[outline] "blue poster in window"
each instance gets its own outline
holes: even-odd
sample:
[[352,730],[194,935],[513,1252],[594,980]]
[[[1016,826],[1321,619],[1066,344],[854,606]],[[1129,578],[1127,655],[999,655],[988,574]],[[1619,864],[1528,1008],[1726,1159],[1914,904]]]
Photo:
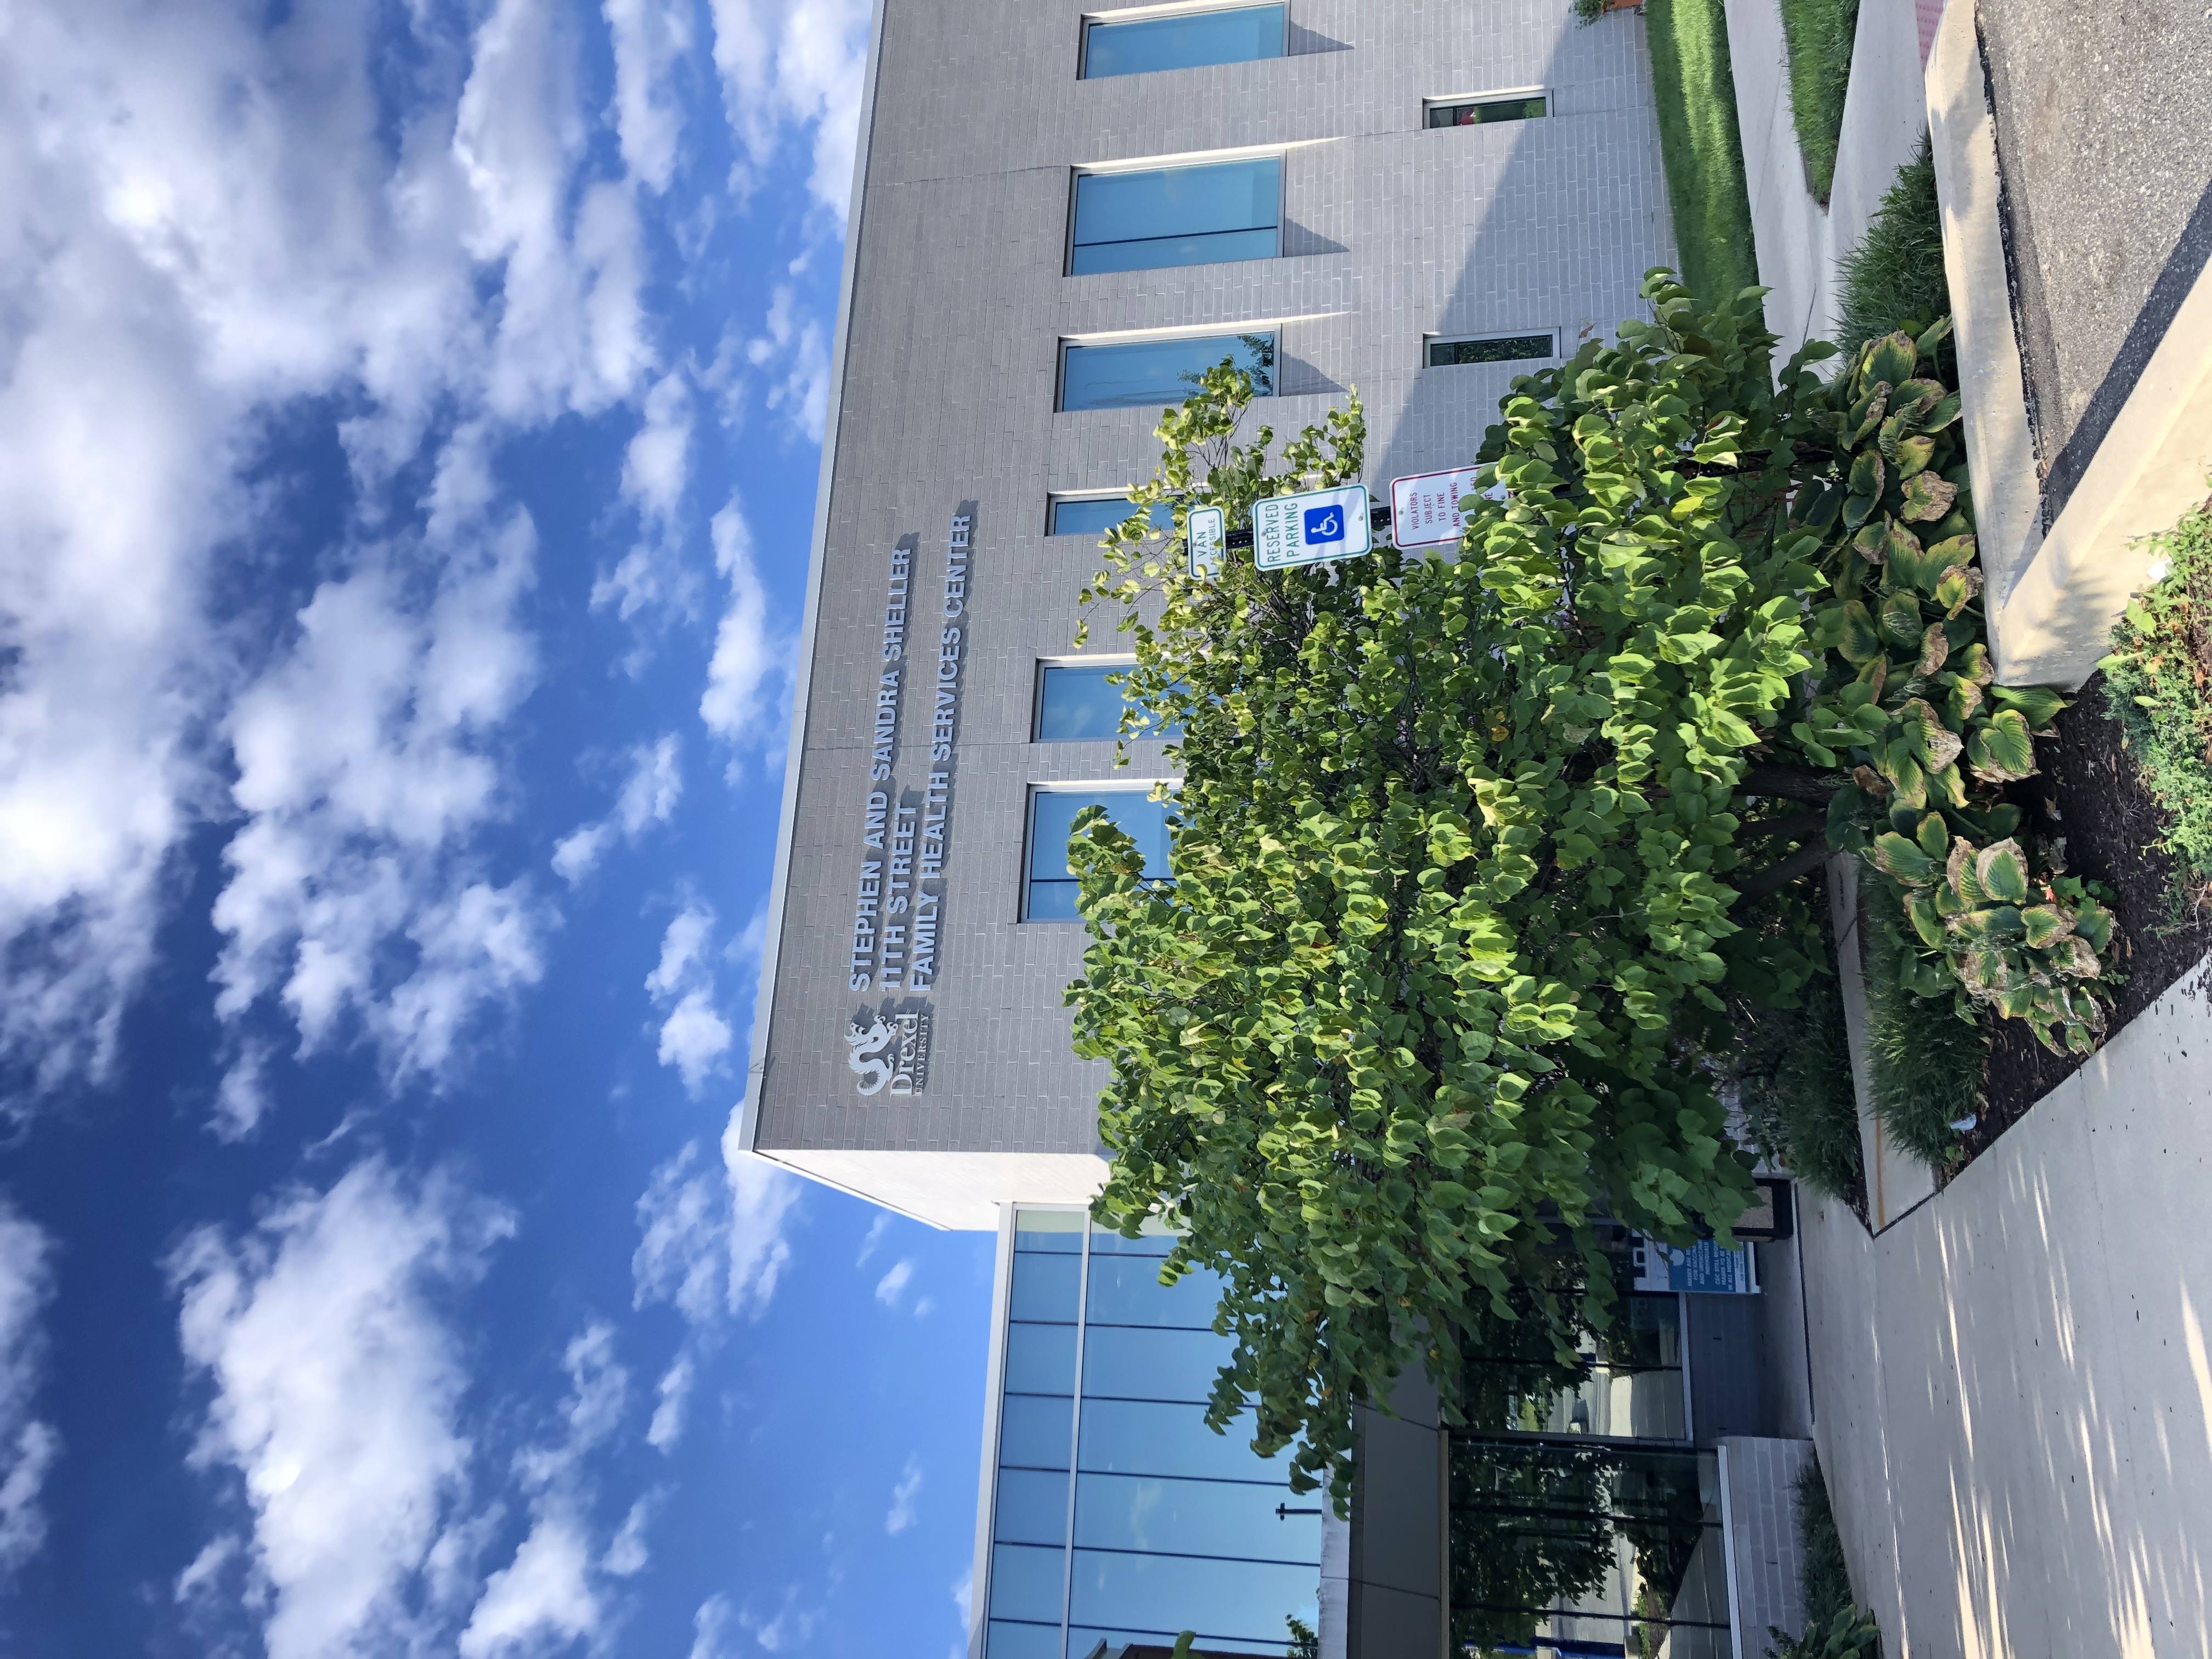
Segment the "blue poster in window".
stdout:
[[1684,1250],[1638,1237],[1633,1245],[1634,1289],[1640,1291],[1744,1294],[1759,1293],[1755,1261],[1747,1244],[1725,1249],[1712,1239],[1700,1240]]

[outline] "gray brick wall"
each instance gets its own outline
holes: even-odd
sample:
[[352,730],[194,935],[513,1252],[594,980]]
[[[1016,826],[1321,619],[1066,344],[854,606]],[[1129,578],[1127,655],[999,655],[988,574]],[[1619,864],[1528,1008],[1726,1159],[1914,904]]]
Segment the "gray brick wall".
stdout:
[[[1068,653],[1091,542],[1042,535],[1048,492],[1123,486],[1151,471],[1154,410],[1054,413],[1058,342],[1097,332],[1280,321],[1285,390],[1263,418],[1293,430],[1356,385],[1370,411],[1370,483],[1468,460],[1514,368],[1423,369],[1424,333],[1559,330],[1568,341],[1640,312],[1640,273],[1673,253],[1640,16],[1577,27],[1564,0],[1291,0],[1293,55],[1282,60],[1085,82],[1073,78],[1082,8],[1070,0],[885,0],[833,462],[817,623],[782,915],[755,1140],[758,1147],[1089,1152],[1099,1072],[1070,1055],[1061,989],[1079,967],[1080,928],[1017,922],[1026,793],[1031,783],[1109,777],[1111,745],[1028,743],[1036,659]],[[846,989],[889,549],[916,537],[915,623],[925,631],[944,569],[948,520],[974,503],[974,564],[932,1071],[926,1094],[857,1097],[842,1036],[864,1000]],[[1288,145],[1284,258],[1069,278],[1062,274],[1072,168],[1079,164],[1255,145]],[[1425,132],[1422,97],[1533,86],[1549,88],[1556,113],[1543,120]],[[897,783],[922,784],[930,708],[914,661],[904,696]]]

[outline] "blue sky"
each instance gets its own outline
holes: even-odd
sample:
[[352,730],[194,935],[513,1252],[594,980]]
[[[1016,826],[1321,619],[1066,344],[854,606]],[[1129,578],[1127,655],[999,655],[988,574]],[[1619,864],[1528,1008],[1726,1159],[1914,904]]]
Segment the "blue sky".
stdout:
[[25,0],[0,14],[0,1651],[9,1655],[923,1656],[960,1649],[973,1528],[991,1246],[984,1237],[934,1234],[725,1151],[747,1053],[787,727],[867,23],[860,0],[429,0],[256,4]]

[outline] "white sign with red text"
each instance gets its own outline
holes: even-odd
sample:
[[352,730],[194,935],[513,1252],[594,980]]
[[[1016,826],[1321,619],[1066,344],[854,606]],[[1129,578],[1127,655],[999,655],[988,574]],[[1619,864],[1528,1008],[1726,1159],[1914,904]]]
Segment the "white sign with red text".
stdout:
[[1476,494],[1477,468],[1472,467],[1394,478],[1389,483],[1394,542],[1400,549],[1458,542],[1465,525],[1458,503],[1464,497]]

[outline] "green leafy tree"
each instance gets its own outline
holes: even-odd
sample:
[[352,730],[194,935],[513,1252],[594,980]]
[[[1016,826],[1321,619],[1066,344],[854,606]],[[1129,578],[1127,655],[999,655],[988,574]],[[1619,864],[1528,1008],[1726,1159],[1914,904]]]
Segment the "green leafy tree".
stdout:
[[[1743,924],[1738,908],[1820,867],[1835,836],[1897,837],[1904,805],[1972,837],[1999,820],[1943,795],[1925,672],[1869,676],[1857,656],[1870,592],[1903,623],[1903,540],[1878,562],[1861,532],[1956,512],[1955,487],[1923,474],[1940,446],[1943,397],[1886,405],[1911,364],[1868,397],[1866,370],[1896,368],[1896,336],[1832,388],[1809,370],[1830,349],[1808,344],[1776,377],[1754,289],[1702,316],[1668,274],[1645,284],[1656,316],[1515,385],[1483,447],[1484,483],[1457,558],[1399,552],[1273,573],[1233,557],[1215,581],[1189,578],[1176,548],[1190,507],[1218,504],[1236,526],[1261,497],[1358,479],[1365,431],[1357,399],[1280,446],[1266,426],[1238,442],[1251,382],[1224,363],[1158,427],[1165,451],[1091,588],[1133,640],[1129,726],[1180,726],[1171,884],[1147,881],[1135,847],[1096,810],[1078,819],[1070,852],[1092,942],[1070,1000],[1078,1053],[1109,1062],[1100,1129],[1116,1159],[1095,1212],[1126,1230],[1159,1215],[1181,1232],[1165,1275],[1207,1267],[1225,1281],[1216,1327],[1238,1339],[1209,1408],[1217,1427],[1255,1398],[1261,1451],[1291,1446],[1298,1490],[1326,1477],[1345,1503],[1352,1402],[1379,1400],[1418,1358],[1456,1418],[1463,1346],[1486,1322],[1533,1320],[1564,1363],[1611,1302],[1593,1223],[1601,1213],[1673,1243],[1727,1226],[1749,1200],[1748,1157],[1730,1143],[1704,1055],[1728,1041],[1726,991],[1787,1000],[1816,968],[1817,933]],[[1972,546],[1948,548],[1926,601],[1949,605]],[[1977,728],[1956,738],[2011,767],[2019,756]],[[1175,533],[1150,534],[1149,509],[1172,503]],[[1554,1268],[1563,1249],[1583,1264],[1565,1291]],[[1980,625],[1973,592],[1948,618]]]

